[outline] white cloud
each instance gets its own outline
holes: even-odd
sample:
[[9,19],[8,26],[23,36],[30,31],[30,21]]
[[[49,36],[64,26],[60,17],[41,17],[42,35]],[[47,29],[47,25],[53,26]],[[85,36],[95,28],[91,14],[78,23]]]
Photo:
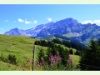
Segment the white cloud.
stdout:
[[31,21],[26,21],[23,23],[27,24],[31,24]]
[[52,20],[52,18],[47,18],[47,19],[50,23]]
[[39,22],[36,20],[34,20],[34,24],[37,24]]
[[19,17],[18,22],[24,22],[24,20],[20,18]]
[[87,24],[88,23],[100,25],[100,20],[85,20],[87,21],[83,21],[82,24]]
[[38,21],[34,19],[35,20],[30,20],[24,19],[26,20],[19,18],[18,17],[18,22],[21,22],[25,24],[37,24],[38,22]]
[[18,22],[23,22],[25,24],[31,24],[31,21],[26,20],[28,19],[24,20],[20,18],[19,17]]

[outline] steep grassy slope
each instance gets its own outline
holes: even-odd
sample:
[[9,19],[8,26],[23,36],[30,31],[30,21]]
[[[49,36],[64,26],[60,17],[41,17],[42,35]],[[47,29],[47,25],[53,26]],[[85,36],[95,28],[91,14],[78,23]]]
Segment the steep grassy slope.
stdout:
[[[36,40],[36,39],[31,38],[23,36],[14,36],[0,35],[0,59],[2,56],[3,60],[1,58],[0,61],[0,70],[7,70],[5,71],[12,70],[32,70],[32,58],[33,54],[32,54],[34,43]],[[12,64],[8,62],[7,63],[7,59],[9,54],[17,56],[16,57],[17,64],[15,65],[16,64]],[[41,49],[45,50],[46,52],[47,48],[47,47],[40,46],[36,46],[36,50],[35,59],[36,61],[38,51]],[[72,55],[72,59],[73,57],[75,64],[73,65],[77,65],[79,62],[79,56]],[[35,65],[35,70],[43,70],[41,69]],[[68,47],[65,48],[69,49]],[[75,53],[75,48],[74,51]],[[63,47],[65,47],[64,45]]]
[[[32,55],[33,45],[35,41],[35,39],[27,38],[29,37],[19,36],[10,36],[0,35],[0,56],[4,58],[4,60],[6,60],[8,55],[11,54],[16,56],[17,60],[17,66],[15,67],[21,67],[21,69],[24,68],[23,65],[24,67],[26,62],[27,64],[26,60],[31,60],[32,59]],[[7,64],[6,61],[4,64],[3,62],[4,61],[0,62],[2,65],[3,66],[5,64],[6,62],[6,64],[7,66],[8,62]],[[2,70],[5,70],[3,67]],[[15,68],[18,70],[21,70],[19,69]],[[11,68],[7,69],[8,70]],[[1,65],[0,67],[1,69]]]

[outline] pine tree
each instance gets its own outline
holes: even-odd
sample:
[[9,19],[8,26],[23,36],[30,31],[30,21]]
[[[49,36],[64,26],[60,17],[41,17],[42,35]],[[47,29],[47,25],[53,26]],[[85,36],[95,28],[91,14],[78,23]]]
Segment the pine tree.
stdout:
[[68,53],[73,55],[73,50],[71,48],[69,51],[70,52]]
[[100,70],[100,48],[97,43],[98,42],[96,42],[93,40],[91,40],[89,48],[87,48],[81,56],[82,56],[80,62],[80,68],[83,70]]

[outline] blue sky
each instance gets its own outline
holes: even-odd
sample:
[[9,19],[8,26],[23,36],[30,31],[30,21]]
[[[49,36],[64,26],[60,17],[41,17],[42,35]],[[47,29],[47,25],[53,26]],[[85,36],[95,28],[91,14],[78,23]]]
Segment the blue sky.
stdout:
[[84,23],[88,23],[88,22],[92,23],[96,23],[96,24],[100,25],[100,5],[91,5],[87,4],[89,5],[83,4],[85,5],[79,4],[71,4],[73,5],[69,4],[62,5],[58,4],[60,5],[55,4],[57,5],[39,4],[27,5],[23,4],[25,5],[14,5],[16,4],[10,5],[2,5],[1,3],[0,8],[0,34],[2,34],[7,31],[8,31],[13,28],[17,28],[16,27],[20,29],[25,29],[23,30],[33,28],[40,24],[45,24],[52,21],[54,22],[67,18],[73,18],[77,20],[78,20],[78,22]]

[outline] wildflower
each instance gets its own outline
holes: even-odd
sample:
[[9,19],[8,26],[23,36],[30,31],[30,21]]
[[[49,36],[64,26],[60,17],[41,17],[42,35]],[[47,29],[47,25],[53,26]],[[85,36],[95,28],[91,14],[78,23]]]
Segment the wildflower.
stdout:
[[59,52],[57,52],[57,55],[59,55]]
[[58,51],[57,55],[52,55],[50,52],[49,62],[50,60],[51,65],[53,65],[58,64],[61,60],[61,56],[60,58],[59,53]]
[[41,57],[41,64],[44,65],[45,63],[44,59],[45,58]]

